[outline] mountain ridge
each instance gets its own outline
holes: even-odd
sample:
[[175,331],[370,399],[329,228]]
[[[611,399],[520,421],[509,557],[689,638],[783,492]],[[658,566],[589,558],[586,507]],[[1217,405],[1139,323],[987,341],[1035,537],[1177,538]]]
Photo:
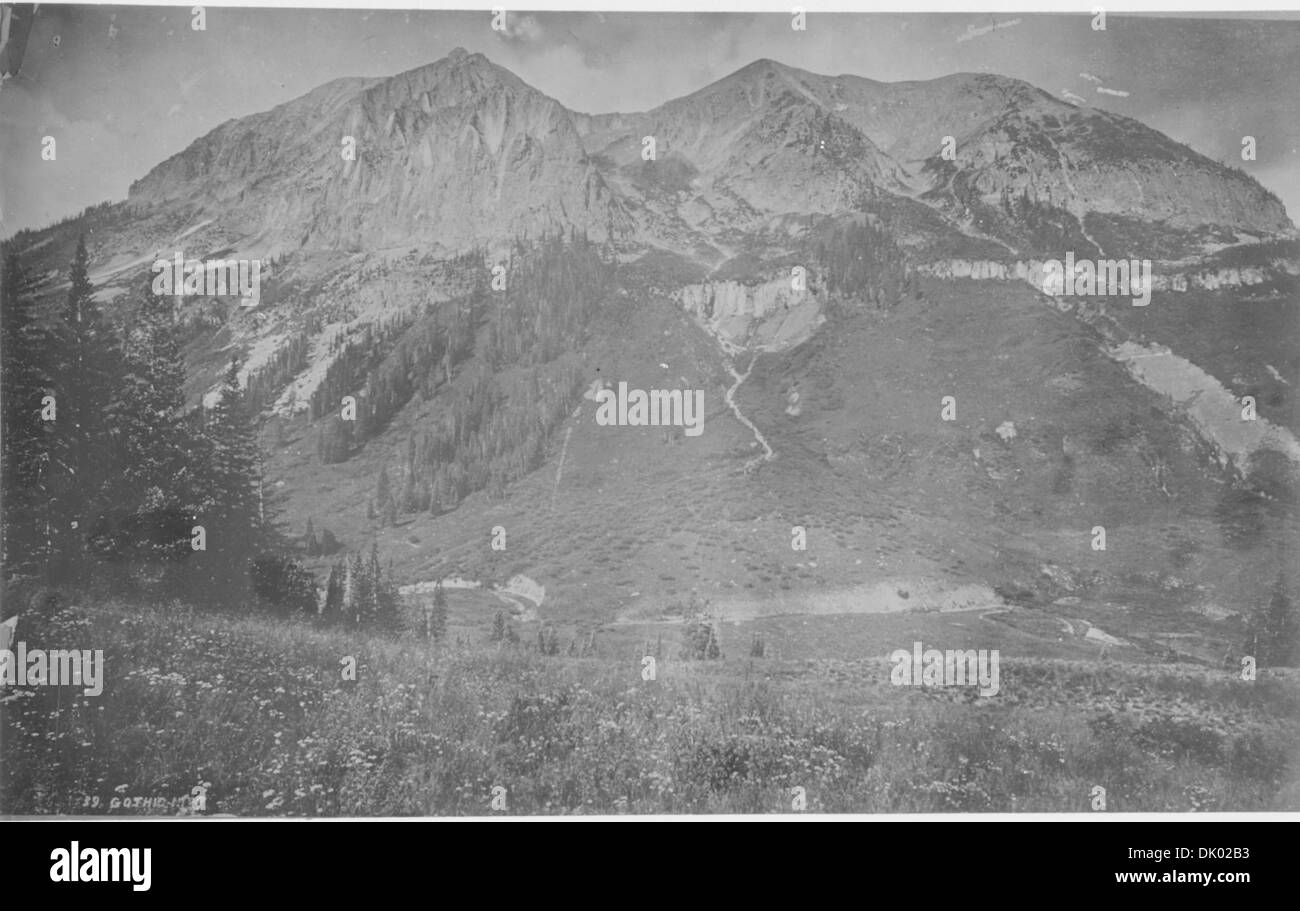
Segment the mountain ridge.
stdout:
[[[410,240],[453,250],[524,234],[575,227],[600,240],[638,245],[669,231],[680,249],[723,244],[736,227],[752,232],[780,215],[850,211],[862,196],[880,192],[920,200],[969,233],[982,231],[980,208],[1004,193],[1028,193],[1080,219],[1122,217],[1194,230],[1221,226],[1269,235],[1295,230],[1279,200],[1256,182],[1131,119],[1069,104],[1024,81],[994,74],[958,73],[927,80],[887,83],[852,74],[825,76],[761,58],[708,85],[644,112],[587,114],[571,110],[481,54],[457,49],[445,58],[389,77],[344,77],[267,111],[225,122],[132,184],[127,203],[140,211],[179,202],[229,221],[239,232],[276,239],[276,249],[304,246],[361,250]],[[346,160],[337,144],[350,135],[356,143],[356,161]],[[642,157],[647,136],[655,139],[655,159]],[[1141,154],[1116,156],[1114,148],[1128,143]],[[939,155],[946,137],[951,139],[951,160]],[[256,185],[262,201],[243,195]]]

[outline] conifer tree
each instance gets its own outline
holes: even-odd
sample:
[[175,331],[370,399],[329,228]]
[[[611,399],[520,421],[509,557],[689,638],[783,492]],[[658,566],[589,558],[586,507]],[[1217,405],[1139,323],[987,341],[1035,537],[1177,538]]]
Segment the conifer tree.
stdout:
[[46,494],[45,543],[47,574],[65,580],[78,576],[85,562],[84,533],[77,531],[104,507],[104,483],[115,471],[107,417],[116,380],[121,372],[121,352],[117,337],[100,312],[88,274],[88,255],[83,236],[79,240],[70,269],[70,286],[56,331],[53,335],[49,361],[58,414],[50,434],[47,481],[42,484]]
[[321,552],[320,545],[315,534],[311,517],[307,521],[304,539],[306,550],[308,556],[318,556]]
[[711,660],[717,659],[721,657],[721,653],[720,648],[714,627],[710,625],[708,631],[708,640],[706,653],[706,657]]
[[386,467],[381,467],[377,481],[375,502],[379,516],[388,524],[388,519],[392,497],[391,487]]
[[372,581],[374,602],[373,621],[377,628],[387,632],[396,632],[400,627],[400,618],[399,597],[392,580],[391,562],[387,573],[383,572],[379,559],[377,544],[373,542],[368,572]]
[[259,455],[251,416],[247,414],[238,375],[239,361],[232,360],[225,376],[217,405],[208,413],[205,437],[208,454],[206,471],[199,481],[203,491],[197,505],[197,522],[206,529],[207,551],[201,555],[202,577],[211,588],[211,594],[234,602],[246,594],[246,578],[251,557],[259,551],[269,549],[270,537],[262,519],[259,491]]
[[147,282],[138,293],[131,329],[125,341],[121,374],[109,412],[116,467],[113,500],[128,509],[138,510],[194,506],[188,502],[197,481],[196,474],[207,466],[199,464],[200,454],[189,437],[185,419],[183,386],[185,375],[172,298],[153,294]]
[[429,633],[435,640],[440,641],[445,637],[447,629],[447,609],[446,598],[441,579],[435,585],[433,596],[433,602],[429,620]]
[[16,253],[6,250],[0,260],[0,448],[0,476],[3,480],[3,515],[0,532],[0,558],[5,574],[35,571],[34,561],[39,549],[38,505],[44,499],[39,489],[47,480],[49,424],[42,419],[43,399],[50,388],[44,365],[48,364],[50,344],[47,332],[37,324],[32,308],[29,277]]
[[347,599],[345,609],[348,625],[352,628],[359,628],[371,625],[374,614],[374,585],[367,566],[359,552],[354,555],[348,574]]
[[324,556],[330,556],[337,552],[341,546],[333,532],[330,529],[326,528],[322,530],[320,541],[320,554]]
[[340,625],[344,619],[344,577],[346,570],[342,564],[336,562],[331,568],[327,579],[325,603],[320,616],[321,622],[327,626],[333,626]]

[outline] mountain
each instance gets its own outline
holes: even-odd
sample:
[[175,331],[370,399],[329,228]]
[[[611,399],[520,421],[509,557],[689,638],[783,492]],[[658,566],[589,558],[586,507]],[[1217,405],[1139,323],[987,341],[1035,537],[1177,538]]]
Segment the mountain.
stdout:
[[[626,231],[626,216],[585,154],[569,111],[482,56],[458,50],[439,62],[385,79],[340,79],[271,111],[227,123],[153,170],[130,188],[130,205],[144,211],[178,205],[193,208],[196,219],[213,215],[276,251],[304,247],[358,251],[409,245],[457,250],[479,242],[576,226],[601,239]],[[348,137],[355,143],[355,161],[345,156]]]
[[[1279,200],[1247,176],[1208,159],[1133,120],[1061,101],[1019,80],[987,74],[959,74],[929,81],[888,84],[849,75],[828,78],[762,59],[700,91],[643,114],[584,118],[579,124],[588,150],[612,165],[613,174],[634,178],[650,168],[638,161],[643,136],[654,136],[676,173],[692,176],[676,193],[676,211],[686,224],[734,223],[739,214],[748,228],[785,213],[828,213],[852,207],[872,192],[921,197],[968,229],[977,216],[970,208],[994,207],[1002,196],[1026,193],[1083,221],[1094,218],[1099,229],[1131,222],[1210,234],[1216,228],[1270,235],[1292,227]],[[953,140],[951,160],[940,155],[946,136]],[[1015,226],[996,226],[1012,240]],[[627,178],[620,186],[632,195]]]
[[[264,258],[262,303],[251,311],[226,298],[187,300],[184,318],[190,402],[210,394],[232,355],[263,415],[268,487],[290,530],[329,527],[350,551],[378,542],[402,583],[426,583],[451,573],[498,581],[521,573],[547,590],[541,616],[572,623],[651,620],[704,593],[732,618],[787,613],[1067,603],[1079,616],[1125,627],[1135,639],[1168,628],[1209,641],[1224,632],[1201,619],[1238,612],[1274,576],[1272,541],[1294,533],[1283,480],[1299,420],[1293,399],[1300,363],[1286,345],[1296,329],[1296,233],[1280,202],[1256,182],[1128,118],[1071,105],[1018,80],[977,73],[893,85],[849,75],[823,77],[764,59],[654,111],[592,115],[571,111],[481,56],[462,52],[388,79],[338,79],[276,109],[223,124],[134,183],[127,201],[12,240],[56,304],[75,237],[86,233],[98,296],[122,320],[128,296],[157,256]],[[1023,279],[1064,254],[1153,258],[1161,284],[1148,309],[1095,299],[1061,307]],[[703,434],[598,424],[593,390],[622,381],[634,387],[701,389],[706,397]],[[1241,443],[1237,399],[1256,396],[1264,429]],[[1117,544],[1104,555],[1088,546],[1088,532],[1100,524]],[[1151,621],[1115,607],[1137,597],[1159,606]],[[791,551],[791,527],[804,526],[816,544],[807,554]],[[356,428],[338,421],[343,395],[362,403]],[[494,526],[509,533],[504,553],[484,546]],[[1160,357],[1169,370],[1137,369],[1136,357]],[[944,396],[957,402],[954,420],[939,417]]]
[[[438,62],[386,79],[339,79],[273,110],[224,124],[132,185],[128,204],[140,214],[184,207],[196,223],[210,217],[266,249],[372,250],[409,244],[448,251],[572,226],[599,240],[671,247],[689,255],[709,246],[715,261],[788,216],[852,211],[872,196],[923,201],[964,231],[1014,242],[1024,235],[995,212],[999,199],[1026,194],[1079,220],[1087,235],[1169,230],[1188,233],[1185,255],[1208,235],[1273,235],[1291,229],[1281,202],[1244,174],[1217,164],[1131,119],[1069,104],[1018,80],[983,74],[960,74],[924,82],[889,84],[853,76],[824,77],[762,59],[705,88],[645,113],[594,115],[573,113],[480,55],[458,50]],[[355,141],[355,161],[344,156],[345,136]],[[643,156],[648,137],[656,144],[652,161]],[[942,157],[946,136],[952,141],[950,158]]]

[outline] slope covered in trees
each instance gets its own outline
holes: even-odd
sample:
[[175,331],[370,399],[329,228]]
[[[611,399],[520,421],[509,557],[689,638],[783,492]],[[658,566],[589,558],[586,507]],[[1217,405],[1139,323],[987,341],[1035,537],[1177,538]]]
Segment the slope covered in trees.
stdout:
[[3,416],[4,580],[32,580],[49,586],[146,589],[155,593],[180,593],[227,607],[247,604],[250,562],[277,549],[278,541],[262,493],[255,416],[238,379],[238,361],[231,363],[217,403],[210,409],[186,407],[180,328],[173,298],[153,294],[149,282],[141,282],[124,310],[126,318],[116,325],[101,312],[88,273],[88,254],[82,241],[70,266],[70,286],[53,323],[36,320],[31,287],[18,255],[5,250],[0,305]]
[[[586,380],[573,355],[584,343],[589,322],[609,286],[613,269],[583,236],[547,237],[533,244],[517,242],[505,267],[490,273],[481,260],[468,292],[407,322],[395,322],[367,330],[344,347],[313,399],[311,417],[319,417],[317,456],[326,464],[342,461],[387,429],[394,416],[414,400],[432,404],[431,417],[407,434],[395,485],[385,470],[375,476],[374,514],[389,523],[402,513],[452,510],[466,495],[483,489],[500,496],[506,485],[541,466],[550,437],[579,400]],[[355,420],[345,420],[340,405],[346,395],[355,399]]]

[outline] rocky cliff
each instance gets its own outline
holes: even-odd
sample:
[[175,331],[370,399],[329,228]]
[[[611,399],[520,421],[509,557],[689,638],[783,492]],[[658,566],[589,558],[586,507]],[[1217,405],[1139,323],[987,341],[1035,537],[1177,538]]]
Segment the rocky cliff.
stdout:
[[733,281],[709,282],[684,286],[674,296],[684,309],[727,346],[746,347],[770,351],[782,350],[796,345],[810,337],[824,320],[817,287],[796,291],[788,277],[780,277],[763,283],[749,284]]
[[415,246],[460,249],[474,243],[575,227],[600,240],[618,236],[631,226],[621,206],[589,161],[567,109],[479,55],[457,50],[443,60],[384,80],[340,80],[269,112],[226,124],[162,164],[130,188],[130,204],[144,209],[167,205],[192,206],[268,243],[349,249]]

